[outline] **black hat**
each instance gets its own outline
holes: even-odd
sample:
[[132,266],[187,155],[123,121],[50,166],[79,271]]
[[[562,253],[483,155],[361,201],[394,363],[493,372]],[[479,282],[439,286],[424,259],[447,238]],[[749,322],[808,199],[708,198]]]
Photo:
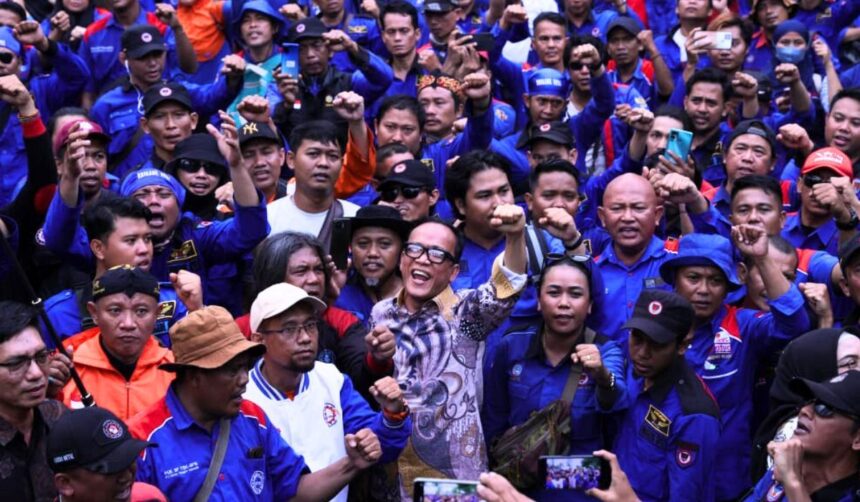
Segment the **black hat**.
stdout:
[[635,37],[637,35],[642,31],[642,28],[637,21],[630,17],[626,16],[617,16],[614,20],[610,22],[605,32],[607,38],[614,28],[621,28],[623,29]]
[[144,448],[158,445],[145,441],[135,439],[131,436],[126,425],[111,411],[98,407],[88,407],[71,411],[63,414],[51,429],[47,438],[46,454],[49,467],[55,472],[63,472],[80,467],[103,474],[113,474],[128,468],[133,463]]
[[773,156],[776,156],[776,137],[772,129],[760,120],[754,119],[742,121],[732,131],[725,145],[727,151],[736,138],[744,134],[752,134],[764,138],[770,145]]
[[183,160],[190,160],[203,161],[223,168],[225,175],[228,167],[226,161],[220,153],[217,142],[214,137],[207,133],[195,133],[176,144],[172,160],[165,165],[164,171],[175,176],[176,171]]
[[544,140],[568,147],[574,146],[574,140],[569,128],[564,122],[556,121],[539,125],[533,125],[529,130],[529,134],[524,144],[531,145],[538,140]]
[[398,210],[390,206],[370,205],[359,209],[354,217],[350,218],[350,238],[354,235],[355,231],[364,227],[380,227],[390,229],[399,235],[402,241],[406,241],[413,227],[412,223],[405,221]]
[[328,30],[321,20],[315,17],[307,17],[290,27],[288,38],[290,42],[296,43],[303,39],[314,38],[321,38]]
[[267,123],[263,122],[250,121],[238,128],[238,137],[240,146],[257,139],[265,139],[276,143],[282,146],[281,140],[277,132],[273,131]]
[[649,338],[659,344],[663,344],[678,340],[689,332],[694,318],[694,312],[690,303],[684,298],[675,293],[657,289],[644,289],[636,302],[633,315],[624,325],[623,329],[636,329],[642,332]]
[[860,252],[860,234],[855,234],[852,238],[840,246],[838,251],[838,255],[841,267],[844,274],[846,268],[850,261],[859,250]]
[[127,57],[133,59],[139,59],[152,52],[159,51],[166,51],[167,49],[164,38],[159,30],[155,26],[147,24],[132,25],[124,31],[121,36],[121,49],[126,52]]
[[819,383],[812,380],[801,378],[792,379],[790,386],[798,395],[808,400],[816,399],[842,413],[856,417],[860,416],[860,371],[848,371],[831,378],[828,382]]
[[451,11],[460,7],[458,0],[429,0],[424,2],[423,11],[425,14],[430,13],[446,13]]
[[151,87],[144,93],[143,98],[144,115],[147,116],[159,105],[164,102],[171,101],[178,103],[186,108],[190,111],[194,109],[192,103],[191,98],[186,88],[180,84],[172,82],[162,82]]
[[410,159],[398,163],[393,166],[389,175],[379,184],[378,189],[381,192],[386,186],[397,185],[402,185],[412,187],[426,187],[432,189],[436,188],[437,183],[434,174],[425,164],[418,160]]
[[100,277],[94,280],[92,284],[92,301],[97,301],[103,297],[119,293],[124,293],[131,298],[136,293],[146,294],[153,297],[158,301],[160,297],[160,287],[156,277],[141,269],[127,265],[121,265],[108,270]]

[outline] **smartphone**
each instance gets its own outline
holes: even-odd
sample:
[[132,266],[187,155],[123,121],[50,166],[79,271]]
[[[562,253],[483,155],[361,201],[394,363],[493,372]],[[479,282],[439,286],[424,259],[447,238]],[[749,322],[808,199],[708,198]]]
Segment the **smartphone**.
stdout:
[[478,482],[472,481],[443,479],[425,478],[418,478],[414,480],[413,498],[414,502],[480,502],[477,493]]
[[693,133],[685,130],[672,128],[669,132],[668,142],[666,148],[666,153],[664,153],[664,158],[671,159],[667,152],[673,152],[680,158],[685,161],[688,157],[690,153],[693,137]]
[[349,250],[351,230],[350,218],[338,218],[333,221],[330,249],[329,252],[337,268],[342,271],[346,270],[348,261]]
[[697,35],[698,39],[703,39],[707,41],[703,48],[722,50],[728,50],[732,48],[732,43],[733,41],[731,32],[703,31]]
[[586,491],[592,488],[605,489],[609,487],[611,479],[611,472],[608,464],[603,458],[587,455],[571,455],[567,456],[542,456],[539,460],[539,467],[540,479],[544,480],[546,490]]
[[459,39],[470,35],[477,51],[484,51],[488,52],[492,50],[495,44],[495,40],[492,33],[469,33],[465,34],[459,34],[457,38]]
[[294,43],[282,43],[281,73],[289,76],[292,78],[298,78],[299,72],[299,45]]

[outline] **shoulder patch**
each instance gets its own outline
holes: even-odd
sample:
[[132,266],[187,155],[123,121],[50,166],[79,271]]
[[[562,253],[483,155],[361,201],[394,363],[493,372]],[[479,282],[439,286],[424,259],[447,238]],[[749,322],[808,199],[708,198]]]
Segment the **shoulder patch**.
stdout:
[[419,161],[431,170],[431,172],[435,172],[435,166],[434,162],[432,158],[423,158]]
[[193,240],[185,240],[179,247],[172,249],[167,263],[172,263],[189,260],[198,256],[195,244]]
[[265,428],[267,425],[267,419],[263,410],[256,404],[244,399],[240,405],[240,413],[247,417],[255,419],[261,427]]
[[169,301],[161,302],[158,306],[159,310],[158,315],[158,319],[169,319],[173,317],[176,311],[176,300],[171,300]]

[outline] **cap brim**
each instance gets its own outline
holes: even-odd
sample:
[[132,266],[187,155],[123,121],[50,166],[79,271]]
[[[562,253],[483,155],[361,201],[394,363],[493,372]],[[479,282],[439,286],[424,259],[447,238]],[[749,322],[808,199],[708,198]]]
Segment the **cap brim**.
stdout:
[[105,474],[112,474],[123,471],[133,464],[143,450],[148,447],[157,447],[157,444],[133,438],[129,438],[97,462],[84,466],[85,469],[92,470]]
[[569,147],[573,146],[572,141],[561,133],[548,132],[546,133],[539,133],[534,135],[528,140],[527,145],[531,145],[537,141],[546,141],[554,143],[560,145]]
[[126,50],[126,57],[133,59],[139,59],[153,52],[161,51],[162,52],[166,52],[167,48],[165,44],[154,43],[150,43],[142,46],[137,47],[131,50]]
[[163,104],[167,102],[173,102],[179,104],[189,110],[194,111],[192,103],[188,100],[183,97],[179,97],[175,95],[171,95],[158,100],[149,107],[145,111],[144,115],[147,116],[155,109]]
[[166,363],[159,366],[159,369],[166,371],[173,372],[183,368],[218,369],[236,357],[243,354],[249,354],[256,358],[263,355],[266,351],[264,344],[244,340],[244,336],[241,342],[237,341],[235,345],[226,348],[215,352],[197,360],[180,363]]
[[632,317],[623,325],[622,329],[636,329],[640,331],[653,341],[659,344],[665,344],[674,341],[678,339],[678,335],[655,321],[649,319]]
[[827,383],[821,383],[802,378],[794,378],[790,383],[790,388],[799,395],[808,400],[817,399],[837,410],[847,414],[853,414],[851,410],[857,406],[846,400],[835,393]]
[[681,267],[698,266],[708,266],[720,269],[726,276],[728,291],[735,291],[742,287],[733,271],[724,269],[715,261],[710,258],[703,256],[679,256],[666,261],[660,266],[660,273],[661,277],[667,284],[674,285],[676,270]]
[[294,307],[303,303],[309,304],[313,309],[315,314],[320,314],[328,307],[326,303],[320,299],[314,296],[308,295],[291,304],[284,303],[276,308],[261,314],[263,317],[254,325],[253,320],[250,325],[251,332],[257,332],[261,324],[267,319],[277,316],[286,311]]

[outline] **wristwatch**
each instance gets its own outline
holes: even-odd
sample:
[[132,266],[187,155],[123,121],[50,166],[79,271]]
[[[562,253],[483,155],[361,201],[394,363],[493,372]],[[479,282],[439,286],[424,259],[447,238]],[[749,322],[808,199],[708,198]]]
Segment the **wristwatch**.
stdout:
[[860,218],[854,210],[853,208],[849,208],[850,220],[844,223],[836,221],[836,227],[840,230],[846,231],[853,230],[860,224]]

